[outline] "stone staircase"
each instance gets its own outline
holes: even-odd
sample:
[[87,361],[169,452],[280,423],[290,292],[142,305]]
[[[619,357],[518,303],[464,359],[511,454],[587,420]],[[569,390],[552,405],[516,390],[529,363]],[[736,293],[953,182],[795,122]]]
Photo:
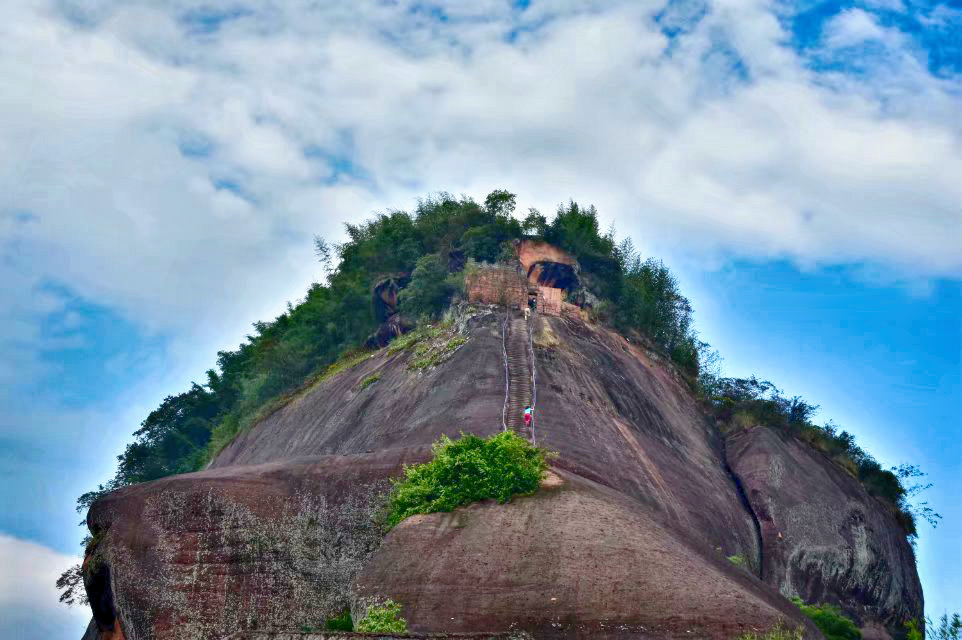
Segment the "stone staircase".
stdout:
[[529,340],[527,323],[523,317],[512,317],[506,322],[504,345],[506,356],[508,381],[505,408],[505,426],[534,443],[533,422],[531,431],[524,427],[523,412],[525,407],[532,403],[532,374],[529,349]]

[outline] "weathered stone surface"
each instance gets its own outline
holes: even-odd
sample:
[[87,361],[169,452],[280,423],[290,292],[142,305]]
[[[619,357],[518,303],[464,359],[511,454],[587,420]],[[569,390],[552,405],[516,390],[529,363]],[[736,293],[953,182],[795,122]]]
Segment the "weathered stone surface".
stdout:
[[501,265],[492,267],[482,266],[475,273],[467,275],[465,284],[467,295],[470,302],[485,304],[501,305],[513,308],[521,308],[528,304],[528,288],[525,278],[514,268]]
[[356,573],[384,536],[376,516],[384,479],[398,473],[403,463],[424,460],[429,450],[406,449],[359,456],[331,456],[244,467],[231,467],[177,476],[120,490],[95,503],[88,516],[88,524],[99,540],[91,560],[109,573],[113,604],[128,640],[155,638],[202,640],[221,638],[239,630],[296,629],[305,624],[316,626],[350,605],[350,585]]
[[837,604],[864,627],[867,637],[879,637],[882,626],[892,635],[902,635],[906,621],[922,618],[923,600],[913,552],[888,506],[868,494],[858,481],[820,452],[792,438],[761,426],[730,435],[728,449],[732,468],[739,477],[760,523],[763,543],[762,579],[788,597],[798,596],[807,602],[828,602]]
[[[129,639],[214,639],[239,631],[287,633],[367,596],[391,597],[400,603],[414,632],[530,630],[537,638],[729,637],[749,628],[762,629],[782,618],[818,635],[772,586],[754,577],[772,575],[755,521],[727,468],[724,443],[673,368],[617,334],[572,317],[532,318],[537,390],[534,427],[538,443],[559,453],[553,464],[564,484],[503,505],[481,503],[454,512],[409,518],[380,542],[366,516],[371,488],[398,474],[402,464],[425,460],[436,438],[465,431],[486,435],[499,431],[505,390],[501,314],[481,309],[461,315],[455,324],[468,339],[437,366],[412,370],[413,350],[381,353],[301,394],[225,448],[208,470],[123,489],[95,503],[88,518],[101,539],[95,553],[109,570],[115,608]],[[806,576],[824,576],[822,564],[785,563]],[[724,558],[742,554],[750,566],[737,570]],[[771,487],[771,502],[780,503],[783,484]],[[366,387],[360,382],[376,372],[380,380]],[[908,556],[898,571],[915,572]],[[868,600],[876,595],[870,582],[864,585]],[[819,562],[836,561],[823,549]],[[739,451],[739,463],[756,459]]]
[[396,634],[344,632],[327,631],[321,632],[268,632],[248,631],[231,635],[228,640],[402,640],[534,640],[529,634],[520,631],[499,633],[418,633]]
[[561,264],[573,267],[577,267],[577,261],[570,254],[559,248],[546,242],[532,239],[519,240],[515,245],[519,260],[527,273],[535,264],[547,262]]
[[730,638],[754,629],[768,629],[784,619],[792,626],[806,624],[795,607],[769,590],[746,571],[734,567],[721,555],[692,544],[660,524],[656,511],[570,473],[558,472],[562,480],[532,496],[517,498],[505,505],[489,502],[472,505],[454,512],[410,517],[395,528],[356,579],[358,595],[386,596],[407,604],[403,611],[413,630],[494,628],[505,620],[539,638],[613,639],[618,638]]
[[571,292],[580,287],[580,280],[578,276],[579,267],[577,261],[569,254],[559,248],[542,241],[527,239],[516,242],[515,246],[520,262],[529,282],[534,285],[538,285],[565,290]]

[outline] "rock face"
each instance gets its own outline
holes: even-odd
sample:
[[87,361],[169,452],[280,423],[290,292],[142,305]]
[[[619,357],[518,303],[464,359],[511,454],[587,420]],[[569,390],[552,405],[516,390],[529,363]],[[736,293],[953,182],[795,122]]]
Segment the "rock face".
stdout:
[[868,631],[882,626],[891,634],[901,633],[907,621],[920,618],[923,607],[922,590],[915,567],[914,553],[889,508],[866,492],[859,482],[819,452],[796,440],[763,427],[757,427],[729,436],[729,458],[732,469],[739,477],[760,524],[763,552],[762,579],[787,597],[798,596],[807,602],[830,602],[838,605]]
[[[731,637],[786,621],[816,638],[819,634],[779,592],[778,566],[809,594],[830,583],[825,562],[839,563],[845,552],[817,547],[841,543],[820,537],[807,544],[804,555],[773,556],[730,472],[722,437],[703,415],[685,383],[666,365],[617,334],[571,317],[533,316],[531,332],[537,383],[534,429],[538,444],[557,452],[549,487],[505,505],[479,503],[450,513],[411,517],[384,537],[376,525],[377,491],[406,464],[427,459],[433,440],[465,430],[487,436],[501,429],[506,384],[502,338],[503,312],[483,308],[463,312],[454,328],[466,342],[436,336],[438,357],[425,369],[420,348],[381,351],[356,366],[304,392],[226,447],[206,471],[124,488],[95,503],[87,519],[98,541],[92,558],[110,571],[111,606],[127,639],[214,639],[241,632],[288,632],[376,596],[400,601],[412,631],[422,633],[527,631],[537,638]],[[853,529],[870,541],[859,550],[890,543],[895,533],[863,508],[869,526]],[[846,584],[860,585],[866,605],[885,609],[870,575],[853,570]],[[749,455],[735,442],[730,444],[745,484],[753,482]],[[788,471],[781,485],[765,485],[772,501],[791,500]],[[910,555],[901,557],[900,576],[915,576]],[[734,567],[725,557],[738,555],[748,560],[745,568]],[[843,494],[849,506],[864,497]]]
[[531,283],[572,292],[580,286],[577,261],[568,253],[546,242],[527,239],[516,242],[516,249],[520,262]]
[[413,324],[398,313],[398,294],[400,290],[410,279],[410,274],[401,273],[387,275],[378,280],[372,288],[372,305],[376,319],[380,324],[377,330],[366,340],[366,346],[370,348],[378,348],[386,346],[392,339],[414,328]]
[[364,456],[319,456],[308,459],[220,469],[171,477],[117,491],[94,504],[87,518],[90,527],[99,541],[90,559],[110,574],[106,588],[113,591],[112,605],[126,639],[163,638],[194,640],[221,638],[241,630],[300,629],[302,625],[322,626],[326,615],[350,607],[350,581],[380,543],[384,533],[375,520],[378,504],[376,492],[384,489],[383,479],[397,473],[403,463],[423,459],[429,451],[396,450]]

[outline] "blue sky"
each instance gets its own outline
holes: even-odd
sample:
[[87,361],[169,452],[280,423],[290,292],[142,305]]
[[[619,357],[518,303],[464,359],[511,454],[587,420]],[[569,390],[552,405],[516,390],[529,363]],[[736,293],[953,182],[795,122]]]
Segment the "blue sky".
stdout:
[[822,406],[820,418],[836,420],[885,464],[919,463],[935,484],[926,497],[946,518],[940,528],[920,532],[919,563],[930,614],[962,609],[959,488],[960,336],[962,257],[962,60],[959,3],[870,0],[862,2],[778,2],[769,0],[382,2],[111,0],[10,0],[0,5],[0,83],[17,89],[0,98],[0,353],[0,491],[8,508],[0,512],[0,553],[31,582],[0,582],[0,615],[43,624],[13,623],[18,638],[78,638],[86,614],[59,609],[51,581],[79,552],[75,496],[107,479],[130,434],[165,395],[183,390],[214,363],[216,350],[236,347],[254,321],[273,317],[322,275],[311,253],[313,233],[337,240],[342,225],[441,189],[481,198],[494,187],[517,191],[520,205],[550,212],[563,199],[591,202],[647,255],[661,256],[674,267],[693,302],[702,336],[721,350],[727,374],[757,374]]

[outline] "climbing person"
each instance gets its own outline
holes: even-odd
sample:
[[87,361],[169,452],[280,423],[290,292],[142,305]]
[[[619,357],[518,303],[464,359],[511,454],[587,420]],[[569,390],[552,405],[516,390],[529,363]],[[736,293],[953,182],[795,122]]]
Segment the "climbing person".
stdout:
[[532,409],[530,406],[526,406],[524,410],[524,423],[525,427],[530,427],[531,425],[533,415],[532,414]]

